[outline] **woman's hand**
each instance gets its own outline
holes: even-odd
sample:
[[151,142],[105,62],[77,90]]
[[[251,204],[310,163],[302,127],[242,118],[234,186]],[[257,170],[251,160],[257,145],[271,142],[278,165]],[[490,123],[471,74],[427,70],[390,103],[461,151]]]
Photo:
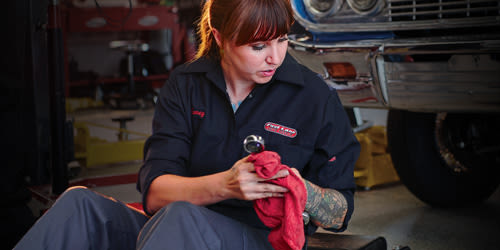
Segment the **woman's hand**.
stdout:
[[269,180],[284,177],[290,174],[287,170],[281,170],[274,176],[268,179],[260,178],[255,171],[253,163],[248,161],[248,156],[241,159],[234,164],[231,169],[226,171],[226,186],[230,193],[230,197],[243,200],[253,200],[271,197],[282,197],[284,193],[289,191],[288,189],[265,181]]
[[306,181],[301,175],[299,171],[295,168],[291,168],[291,169],[297,177],[299,177],[304,184],[305,186],[305,181]]

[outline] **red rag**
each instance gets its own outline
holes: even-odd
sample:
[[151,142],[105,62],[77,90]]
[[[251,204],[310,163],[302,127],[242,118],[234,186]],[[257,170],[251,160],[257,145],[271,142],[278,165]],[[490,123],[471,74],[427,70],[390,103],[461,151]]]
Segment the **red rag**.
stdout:
[[255,169],[258,175],[262,178],[270,178],[276,174],[279,170],[287,169],[290,174],[286,177],[270,180],[267,182],[288,188],[290,192],[284,193],[284,197],[273,197],[255,200],[253,206],[257,214],[261,220],[267,227],[272,228],[268,238],[272,246],[277,250],[289,250],[287,249],[297,250],[302,249],[305,241],[302,213],[305,208],[305,204],[307,200],[307,193],[304,185],[302,181],[288,166],[281,164],[280,156],[276,153],[271,151],[264,151],[259,153],[250,155],[248,160],[254,163]]

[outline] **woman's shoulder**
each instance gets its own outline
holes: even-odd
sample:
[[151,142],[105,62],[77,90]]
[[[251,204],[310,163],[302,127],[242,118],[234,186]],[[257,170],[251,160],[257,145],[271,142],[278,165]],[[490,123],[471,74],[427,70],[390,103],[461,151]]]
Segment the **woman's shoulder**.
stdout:
[[203,57],[202,58],[196,59],[195,60],[186,62],[177,66],[173,69],[172,74],[178,74],[176,75],[184,74],[205,73],[213,70],[219,66],[218,62],[215,60]]
[[216,66],[215,62],[202,58],[203,59],[198,59],[180,64],[174,67],[169,73],[169,78],[168,83],[171,84],[179,83],[186,84],[186,79],[191,77],[195,75],[204,74],[213,70]]
[[288,54],[285,60],[287,67],[287,74],[292,75],[288,78],[303,86],[304,88],[319,94],[321,93],[328,94],[331,90],[327,84],[323,79],[322,75],[318,73],[313,71],[307,67],[295,60],[292,56]]

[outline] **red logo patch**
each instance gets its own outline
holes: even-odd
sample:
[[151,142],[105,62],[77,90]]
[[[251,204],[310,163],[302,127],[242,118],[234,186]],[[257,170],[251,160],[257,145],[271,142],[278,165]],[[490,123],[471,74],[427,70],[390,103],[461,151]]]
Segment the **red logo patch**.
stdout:
[[202,119],[205,115],[205,112],[196,110],[192,110],[192,115],[196,115],[201,117]]
[[292,138],[296,137],[297,133],[296,129],[291,128],[278,124],[270,122],[267,122],[264,127],[265,130],[271,132],[275,133],[288,137]]

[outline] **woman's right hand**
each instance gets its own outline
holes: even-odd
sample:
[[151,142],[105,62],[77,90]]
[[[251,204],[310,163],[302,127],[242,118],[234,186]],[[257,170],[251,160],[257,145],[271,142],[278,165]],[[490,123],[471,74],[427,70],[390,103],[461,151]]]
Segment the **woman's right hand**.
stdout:
[[270,197],[281,197],[288,189],[265,181],[286,176],[289,174],[287,170],[281,170],[274,177],[267,179],[259,178],[255,170],[253,163],[248,161],[248,156],[234,163],[231,169],[211,175],[196,177],[186,177],[169,174],[159,176],[152,181],[148,192],[146,205],[149,212],[153,213],[172,202],[179,201],[186,201],[198,205],[206,205],[213,204],[228,199],[252,200]]
[[248,161],[248,156],[241,159],[234,164],[231,169],[226,171],[226,187],[230,193],[230,197],[242,200],[253,200],[271,197],[282,197],[284,193],[290,191],[286,188],[281,186],[266,182],[268,180],[285,177],[290,173],[286,170],[281,170],[274,176],[268,179],[260,178],[255,171],[254,163]]

